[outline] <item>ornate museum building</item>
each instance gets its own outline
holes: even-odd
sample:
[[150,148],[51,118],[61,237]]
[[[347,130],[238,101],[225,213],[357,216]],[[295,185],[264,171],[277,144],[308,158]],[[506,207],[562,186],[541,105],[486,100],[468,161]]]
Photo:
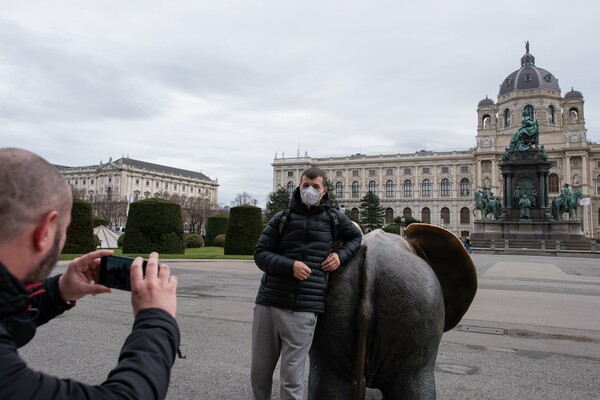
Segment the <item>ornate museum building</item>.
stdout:
[[124,157],[115,161],[111,159],[106,163],[101,162],[97,165],[73,167],[57,166],[75,192],[80,192],[83,198],[93,203],[110,197],[116,200],[132,202],[140,199],[153,197],[170,198],[175,195],[182,199],[200,198],[212,204],[218,204],[218,182],[199,172],[190,171],[146,162]]
[[500,164],[514,132],[520,127],[524,110],[533,116],[539,126],[539,141],[551,165],[548,177],[549,194],[551,198],[559,196],[561,188],[567,182],[573,190],[581,188],[585,198],[590,198],[590,205],[581,206],[579,214],[586,237],[600,238],[600,144],[588,142],[585,121],[584,99],[582,93],[571,88],[563,97],[556,77],[548,71],[537,66],[527,44],[519,69],[509,74],[501,83],[496,103],[487,97],[478,103],[476,148],[462,151],[420,151],[415,153],[381,154],[374,155],[358,154],[346,156],[317,158],[305,156],[292,158],[276,157],[273,162],[273,189],[286,186],[290,191],[298,185],[300,175],[308,166],[317,166],[326,171],[340,205],[357,215],[361,198],[369,191],[376,192],[385,211],[385,222],[390,223],[397,216],[410,216],[424,222],[443,226],[460,236],[468,236],[472,232],[474,218],[481,218],[479,212],[474,213],[474,191],[487,187],[497,197],[502,197],[503,180]]

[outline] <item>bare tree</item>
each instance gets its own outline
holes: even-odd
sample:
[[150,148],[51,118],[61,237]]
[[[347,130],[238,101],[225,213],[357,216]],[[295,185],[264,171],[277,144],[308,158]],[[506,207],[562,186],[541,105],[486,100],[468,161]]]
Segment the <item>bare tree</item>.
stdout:
[[128,202],[125,200],[121,200],[115,196],[109,195],[104,196],[96,196],[95,200],[92,204],[94,214],[101,217],[106,220],[109,226],[122,226],[125,224],[127,216],[127,210]]
[[245,191],[244,192],[238,193],[235,198],[231,203],[232,206],[249,205],[255,205],[258,203],[257,202],[253,196]]

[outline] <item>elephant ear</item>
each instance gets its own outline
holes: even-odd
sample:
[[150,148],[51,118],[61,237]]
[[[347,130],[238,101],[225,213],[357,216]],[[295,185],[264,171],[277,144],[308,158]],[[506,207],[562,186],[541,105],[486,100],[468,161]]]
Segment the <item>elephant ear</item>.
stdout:
[[444,332],[449,331],[457,325],[467,311],[474,298],[477,288],[477,278],[476,269],[472,260],[459,238],[448,230],[430,224],[412,223],[406,229],[407,240],[413,247],[417,255],[424,259],[434,271],[440,283],[443,292],[445,312],[445,319]]

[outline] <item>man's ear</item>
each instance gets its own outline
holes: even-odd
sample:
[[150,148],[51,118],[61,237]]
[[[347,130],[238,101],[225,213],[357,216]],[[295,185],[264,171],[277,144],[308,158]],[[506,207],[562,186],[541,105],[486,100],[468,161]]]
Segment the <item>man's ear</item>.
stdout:
[[47,250],[47,248],[53,244],[55,235],[59,233],[57,232],[58,226],[58,212],[54,210],[45,214],[38,222],[33,234],[33,245],[35,250],[39,252],[43,252]]

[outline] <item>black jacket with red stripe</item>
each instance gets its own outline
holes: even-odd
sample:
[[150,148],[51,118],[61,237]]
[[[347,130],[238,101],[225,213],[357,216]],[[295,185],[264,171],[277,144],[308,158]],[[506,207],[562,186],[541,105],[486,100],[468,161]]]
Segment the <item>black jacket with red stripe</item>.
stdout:
[[176,320],[164,310],[150,309],[140,311],[135,319],[132,331],[123,345],[117,367],[111,371],[106,381],[99,385],[88,385],[66,379],[61,379],[35,371],[29,368],[19,355],[17,349],[26,344],[35,334],[36,327],[63,313],[74,305],[62,301],[59,294],[58,281],[61,276],[55,276],[25,287],[0,262],[0,399],[162,399],[166,396],[172,367],[180,341],[180,333]]

